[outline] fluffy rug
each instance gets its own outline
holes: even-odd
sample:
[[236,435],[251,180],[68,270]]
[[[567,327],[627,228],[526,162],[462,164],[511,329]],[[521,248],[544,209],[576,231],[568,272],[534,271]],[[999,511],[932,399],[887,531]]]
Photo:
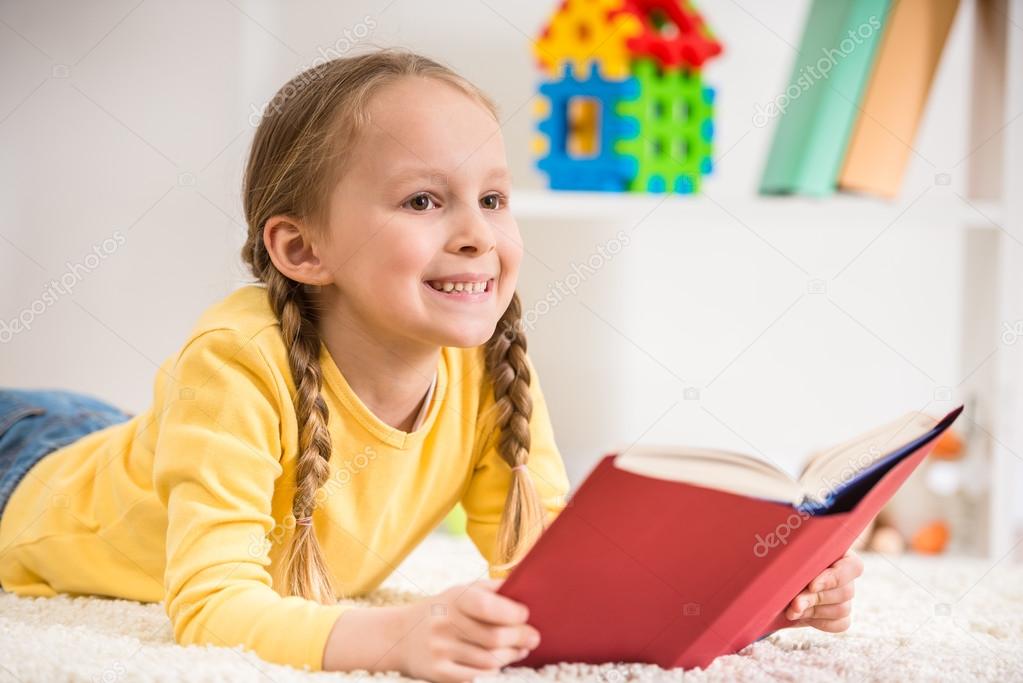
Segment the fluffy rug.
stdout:
[[[1005,561],[998,563],[976,559],[936,559],[863,555],[867,569],[857,584],[853,623],[846,633],[831,635],[807,628],[782,630],[734,655],[718,658],[707,669],[667,670],[641,664],[589,665],[565,663],[540,669],[505,668],[499,676],[476,679],[483,681],[694,681],[768,680],[831,681],[837,678],[860,681],[961,680],[1023,680],[1023,566]],[[407,680],[395,674],[309,673],[268,663],[239,648],[177,646],[161,605],[98,598],[22,598],[0,592],[0,681],[208,681]],[[435,533],[414,551],[380,589],[363,602],[374,604],[403,602],[485,576],[485,565],[468,541]]]

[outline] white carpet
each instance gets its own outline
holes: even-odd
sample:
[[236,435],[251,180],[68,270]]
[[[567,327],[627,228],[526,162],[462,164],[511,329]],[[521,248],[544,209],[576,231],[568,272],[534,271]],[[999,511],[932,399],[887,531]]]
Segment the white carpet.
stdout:
[[[739,654],[719,658],[706,669],[666,671],[654,666],[627,664],[597,666],[565,664],[540,669],[506,668],[501,675],[476,681],[598,681],[616,683],[638,680],[667,681],[795,680],[818,681],[999,680],[1023,680],[1023,565],[981,560],[864,556],[866,571],[858,581],[852,625],[846,633],[831,635],[807,628],[788,629],[748,647]],[[174,643],[169,623],[160,605],[96,598],[20,598],[3,592],[0,596],[0,681],[235,681],[367,680],[368,674],[310,673],[265,662],[250,652],[218,647],[180,647]],[[484,576],[486,567],[469,542],[435,534],[427,539],[368,601],[373,604],[406,601]],[[406,680],[394,674],[378,674],[372,678]]]

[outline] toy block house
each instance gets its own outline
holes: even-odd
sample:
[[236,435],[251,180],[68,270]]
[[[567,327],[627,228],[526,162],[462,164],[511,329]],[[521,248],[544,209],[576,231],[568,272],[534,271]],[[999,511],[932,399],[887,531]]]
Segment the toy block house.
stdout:
[[703,85],[701,70],[704,63],[721,52],[722,48],[689,0],[564,0],[534,44],[534,53],[544,77],[534,112],[540,122],[533,146],[538,168],[548,176],[551,189],[691,193],[699,190],[701,178],[711,171],[714,90]]

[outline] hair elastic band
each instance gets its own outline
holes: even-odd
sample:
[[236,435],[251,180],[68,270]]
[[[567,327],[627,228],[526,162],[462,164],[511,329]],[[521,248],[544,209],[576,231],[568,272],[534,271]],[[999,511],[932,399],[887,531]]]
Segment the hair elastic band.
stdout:
[[520,464],[515,466],[514,466],[510,469],[515,470],[527,470],[527,465],[525,464]]
[[296,518],[296,525],[312,526],[312,517],[310,516],[308,517]]

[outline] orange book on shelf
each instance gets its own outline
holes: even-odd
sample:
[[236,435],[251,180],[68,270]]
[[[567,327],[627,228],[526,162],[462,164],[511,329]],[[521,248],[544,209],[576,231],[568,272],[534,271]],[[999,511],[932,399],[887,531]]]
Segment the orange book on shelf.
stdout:
[[878,56],[863,99],[861,111],[856,121],[838,181],[839,189],[869,192],[892,198],[898,193],[916,132],[949,30],[959,4],[959,0],[901,0],[894,4],[887,21]]

